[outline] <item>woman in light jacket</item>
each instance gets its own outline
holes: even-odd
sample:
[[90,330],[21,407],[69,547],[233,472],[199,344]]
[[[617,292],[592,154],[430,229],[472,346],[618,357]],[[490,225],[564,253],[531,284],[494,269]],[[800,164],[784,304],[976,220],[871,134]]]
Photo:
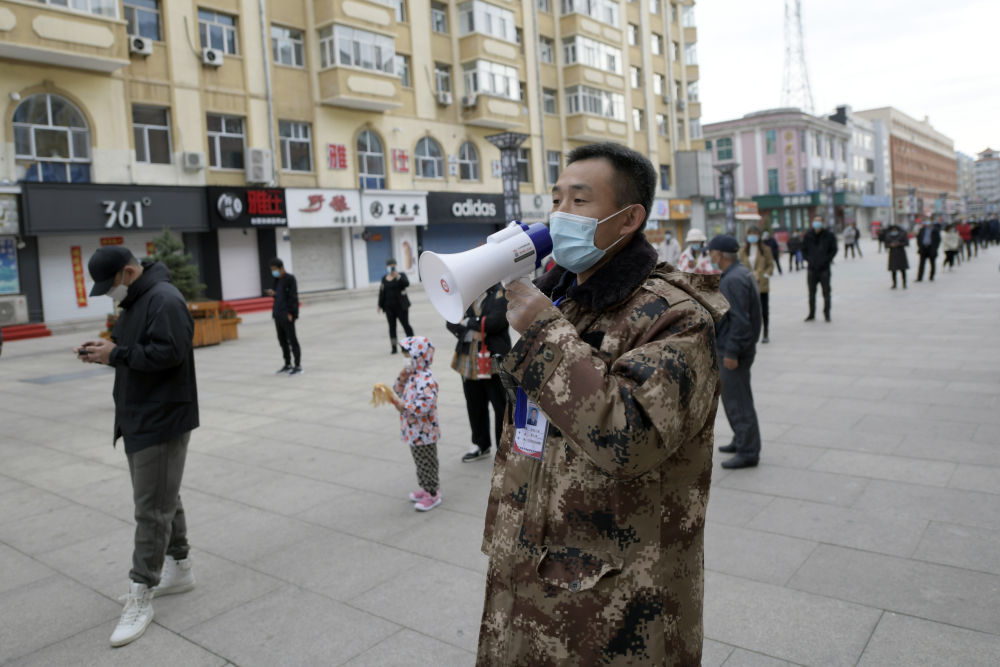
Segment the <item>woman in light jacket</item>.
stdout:
[[747,230],[745,242],[741,247],[738,254],[739,260],[752,271],[756,280],[760,296],[763,327],[763,334],[762,343],[769,343],[769,278],[774,272],[775,263],[770,247],[761,240],[759,231],[756,227],[752,227]]

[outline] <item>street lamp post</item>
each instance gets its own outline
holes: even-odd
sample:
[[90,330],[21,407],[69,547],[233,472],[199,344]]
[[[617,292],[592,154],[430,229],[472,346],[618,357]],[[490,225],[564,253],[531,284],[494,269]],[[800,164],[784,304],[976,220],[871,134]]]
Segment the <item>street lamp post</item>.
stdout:
[[909,228],[912,229],[915,225],[917,203],[916,198],[916,188],[911,186],[908,190],[908,200],[909,222]]
[[825,191],[827,199],[827,209],[826,213],[827,223],[827,228],[833,231],[835,223],[835,193],[836,177],[832,175],[820,180]]
[[734,162],[714,166],[720,174],[720,193],[723,203],[726,226],[726,233],[731,235],[735,234],[736,227],[735,216],[734,185],[734,171],[740,164]]
[[527,134],[512,132],[506,132],[485,137],[488,141],[499,149],[501,154],[501,171],[503,187],[504,207],[504,216],[507,223],[521,218],[520,195],[520,189],[517,170],[517,149],[528,138]]

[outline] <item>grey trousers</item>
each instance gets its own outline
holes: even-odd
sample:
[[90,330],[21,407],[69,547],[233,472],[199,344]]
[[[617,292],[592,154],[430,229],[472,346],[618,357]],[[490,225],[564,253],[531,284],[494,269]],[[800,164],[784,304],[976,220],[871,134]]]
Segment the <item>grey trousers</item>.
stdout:
[[134,514],[136,524],[132,568],[129,574],[131,580],[152,587],[158,585],[164,560],[167,554],[178,560],[186,558],[189,550],[185,516],[179,493],[190,435],[189,431],[181,436],[158,445],[152,446],[127,455],[133,488]]
[[728,421],[734,433],[733,443],[737,453],[755,459],[759,458],[761,447],[761,437],[750,384],[753,357],[746,359],[740,359],[736,370],[729,370],[720,363],[721,398]]

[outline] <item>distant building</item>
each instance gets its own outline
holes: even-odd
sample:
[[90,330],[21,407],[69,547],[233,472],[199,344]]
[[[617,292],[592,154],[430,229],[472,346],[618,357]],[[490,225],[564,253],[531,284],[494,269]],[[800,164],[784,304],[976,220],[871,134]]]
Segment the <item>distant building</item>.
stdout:
[[887,135],[883,123],[877,120],[872,121],[859,116],[853,112],[850,106],[842,105],[828,118],[844,125],[852,132],[848,152],[848,172],[846,185],[842,188],[847,192],[861,196],[861,205],[855,208],[855,223],[862,229],[870,228],[872,223],[877,220],[887,224],[890,215],[891,199],[889,191],[891,180]]
[[975,188],[977,199],[981,201],[982,209],[976,212],[981,216],[995,216],[1000,208],[1000,153],[995,150],[988,148],[978,154],[974,167]]
[[958,188],[959,205],[958,210],[962,215],[969,215],[970,211],[977,205],[977,198],[975,184],[975,171],[974,167],[975,161],[973,157],[959,151],[955,151]]

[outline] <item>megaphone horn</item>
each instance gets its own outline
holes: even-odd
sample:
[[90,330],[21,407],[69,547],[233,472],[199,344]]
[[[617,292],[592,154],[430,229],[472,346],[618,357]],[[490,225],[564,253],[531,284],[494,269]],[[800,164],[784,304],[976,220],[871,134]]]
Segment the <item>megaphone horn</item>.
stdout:
[[487,237],[485,244],[464,252],[451,254],[438,254],[431,251],[422,252],[419,261],[419,270],[423,286],[433,306],[448,322],[457,323],[463,319],[465,312],[477,297],[497,282],[508,282],[528,275],[541,264],[541,259],[551,253],[552,243],[547,226],[541,222],[529,225],[513,221],[508,227]]

